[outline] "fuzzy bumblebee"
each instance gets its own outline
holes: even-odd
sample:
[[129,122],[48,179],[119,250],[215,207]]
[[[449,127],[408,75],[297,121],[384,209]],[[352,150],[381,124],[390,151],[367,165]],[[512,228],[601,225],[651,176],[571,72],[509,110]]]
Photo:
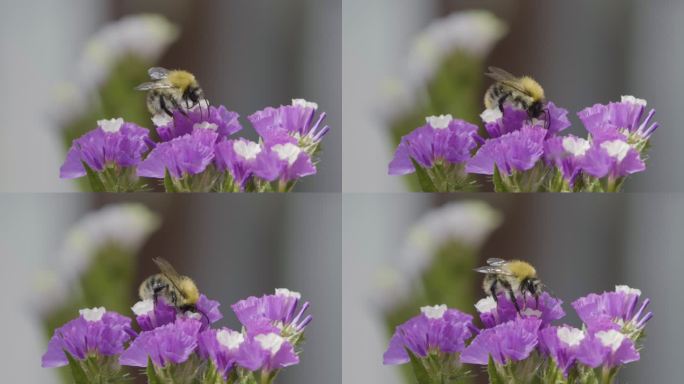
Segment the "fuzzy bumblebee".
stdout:
[[483,283],[483,289],[487,295],[491,295],[496,301],[498,294],[503,293],[509,296],[510,300],[514,303],[516,310],[521,312],[516,299],[518,295],[524,296],[528,293],[537,299],[541,293],[542,284],[537,275],[536,269],[530,264],[524,261],[516,260],[509,261],[496,258],[491,258],[487,260],[487,266],[479,267],[474,271],[486,274]]
[[197,311],[195,306],[199,299],[200,295],[198,288],[191,278],[178,274],[171,264],[167,261],[161,258],[152,259],[162,272],[149,277],[143,281],[139,288],[139,295],[141,300],[146,300],[151,299],[156,303],[160,297],[164,299],[166,303],[175,307],[182,312],[195,312]]
[[492,109],[497,108],[503,112],[504,105],[509,104],[517,108],[522,109],[527,111],[530,118],[538,118],[544,113],[545,93],[541,85],[535,80],[528,76],[517,77],[502,69],[495,67],[489,67],[489,72],[485,75],[497,81],[489,87],[484,96],[484,104],[487,109]]
[[179,111],[184,114],[189,110],[198,105],[203,98],[203,91],[195,77],[192,73],[181,70],[169,70],[159,67],[153,67],[148,70],[148,74],[153,81],[144,83],[136,87],[136,90],[148,92],[147,99],[147,105],[148,109],[153,116],[165,114],[172,117],[174,111]]

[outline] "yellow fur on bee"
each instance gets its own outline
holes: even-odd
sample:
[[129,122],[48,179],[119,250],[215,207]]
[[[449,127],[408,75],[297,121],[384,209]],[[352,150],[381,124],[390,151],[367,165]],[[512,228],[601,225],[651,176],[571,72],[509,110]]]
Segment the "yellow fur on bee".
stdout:
[[179,289],[183,295],[187,304],[195,304],[199,299],[199,291],[197,287],[191,278],[184,277],[180,283]]
[[536,81],[530,77],[526,76],[520,78],[519,82],[523,88],[526,92],[528,94],[535,100],[540,100],[544,99],[544,91],[540,84]]
[[191,85],[195,84],[196,80],[194,75],[186,71],[180,70],[169,71],[167,78],[167,81],[172,85],[184,91]]
[[521,280],[528,278],[536,277],[536,271],[534,267],[528,263],[523,261],[517,260],[513,260],[505,264],[505,269],[512,273],[515,277]]

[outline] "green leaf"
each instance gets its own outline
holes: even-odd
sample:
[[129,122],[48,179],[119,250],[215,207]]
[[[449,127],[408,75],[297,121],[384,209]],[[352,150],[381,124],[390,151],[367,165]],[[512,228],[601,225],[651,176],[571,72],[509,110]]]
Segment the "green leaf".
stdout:
[[148,384],[163,384],[163,382],[161,378],[157,375],[150,357],[148,357],[148,363],[147,367],[146,372],[148,379]]
[[497,166],[495,164],[494,168],[493,179],[494,188],[495,192],[509,192],[509,190]]
[[423,168],[411,157],[411,161],[415,169],[416,174],[421,188],[423,192],[438,192],[438,191],[432,180],[424,168]]
[[64,352],[68,360],[72,375],[75,384],[90,384],[90,381],[87,376],[85,372],[78,361],[75,360],[72,355],[65,350]]
[[93,170],[84,162],[82,162],[82,166],[84,167],[88,181],[93,192],[106,192],[106,188],[99,176],[98,173]]
[[427,370],[420,359],[413,352],[407,348],[405,349],[410,359],[411,365],[416,379],[418,384],[433,384],[433,383]]
[[164,184],[164,185],[166,192],[174,193],[178,192],[178,191],[168,170],[169,169],[165,169]]
[[505,384],[505,380],[500,374],[497,369],[495,364],[491,356],[489,358],[487,369],[490,384]]

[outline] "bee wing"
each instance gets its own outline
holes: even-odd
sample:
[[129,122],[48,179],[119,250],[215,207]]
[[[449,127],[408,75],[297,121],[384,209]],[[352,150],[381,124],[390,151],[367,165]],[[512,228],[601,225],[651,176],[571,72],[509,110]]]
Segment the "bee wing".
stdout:
[[160,80],[164,79],[168,76],[169,70],[166,69],[162,67],[153,67],[148,70],[149,77],[155,80]]
[[135,90],[142,91],[147,91],[157,89],[165,89],[172,88],[172,86],[171,85],[164,82],[160,82],[158,81],[156,82],[148,82],[141,84],[136,87],[135,86]]
[[499,258],[488,258],[487,261],[486,261],[488,265],[493,266],[501,266],[507,263],[507,261],[503,259]]
[[174,268],[169,262],[162,258],[154,258],[153,260],[160,270],[163,275],[169,279],[176,288],[179,288],[181,277]]
[[488,69],[490,71],[484,74],[496,81],[501,83],[523,93],[526,93],[524,89],[520,86],[518,77],[517,77],[502,69],[497,67],[490,66]]
[[474,271],[485,274],[492,274],[499,275],[512,276],[512,274],[508,271],[499,266],[493,266],[489,265],[491,266],[486,266],[475,268]]
[[513,81],[517,80],[517,77],[506,71],[500,68],[491,66],[487,68],[489,71],[485,75],[497,81]]

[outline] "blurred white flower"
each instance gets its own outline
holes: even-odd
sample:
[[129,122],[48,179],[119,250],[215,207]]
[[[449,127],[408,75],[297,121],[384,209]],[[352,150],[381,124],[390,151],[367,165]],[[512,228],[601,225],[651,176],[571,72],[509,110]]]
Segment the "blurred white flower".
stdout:
[[156,62],[170,44],[175,41],[179,33],[178,28],[161,15],[153,14],[142,14],[123,17],[119,20],[106,25],[100,30],[87,42],[84,52],[77,65],[77,69],[80,76],[79,83],[86,92],[93,89],[106,80],[112,66],[125,56],[132,55],[150,63]]
[[501,215],[487,204],[479,201],[452,202],[429,212],[420,219],[410,230],[402,247],[397,265],[400,271],[407,277],[413,278],[421,275],[424,270],[429,266],[436,253],[444,246],[452,242],[457,242],[469,247],[478,248],[491,232],[499,226],[502,220]]
[[74,225],[66,236],[65,240],[59,255],[59,268],[58,275],[67,281],[72,281],[88,268],[93,257],[102,249],[108,246],[116,246],[127,252],[136,253],[144,243],[152,232],[159,228],[160,222],[159,216],[141,204],[127,203],[125,204],[110,205],[98,210],[87,214]]
[[89,39],[76,65],[76,72],[78,76],[73,83],[60,84],[56,92],[56,100],[58,107],[50,113],[58,123],[63,124],[70,121],[82,112],[91,95],[100,85],[106,81],[113,67],[123,58],[129,56],[134,56],[153,65],[180,34],[178,27],[159,14],[140,14],[127,16],[104,26]]
[[411,83],[415,86],[421,86],[429,81],[446,58],[458,50],[467,54],[482,58],[489,54],[495,43],[501,39],[507,32],[507,25],[491,13],[483,10],[471,10],[454,13],[444,18],[436,20],[432,23],[416,37],[411,48],[408,60],[408,75]]
[[415,107],[415,102],[425,95],[425,86],[434,76],[437,71],[447,58],[458,51],[481,58],[487,56],[497,42],[507,33],[507,25],[491,13],[483,10],[469,10],[471,11],[456,12],[444,18],[436,20],[420,33],[415,38],[410,49],[406,68],[400,69],[404,76],[399,76],[386,80],[381,89],[381,103],[378,112],[384,121],[392,121]]
[[36,273],[33,278],[33,294],[28,295],[27,299],[31,307],[35,309],[41,316],[48,314],[60,307],[63,302],[68,298],[69,289],[66,283],[55,271],[49,270],[41,270]]
[[378,299],[376,303],[383,310],[392,309],[409,295],[416,288],[415,283],[422,275],[440,249],[452,242],[457,242],[469,247],[476,248],[480,247],[493,230],[497,228],[502,222],[502,215],[487,204],[479,201],[465,201],[450,203],[430,211],[417,221],[409,231],[399,253],[396,263],[391,267],[386,267],[378,272],[376,276],[376,285],[378,289]]

